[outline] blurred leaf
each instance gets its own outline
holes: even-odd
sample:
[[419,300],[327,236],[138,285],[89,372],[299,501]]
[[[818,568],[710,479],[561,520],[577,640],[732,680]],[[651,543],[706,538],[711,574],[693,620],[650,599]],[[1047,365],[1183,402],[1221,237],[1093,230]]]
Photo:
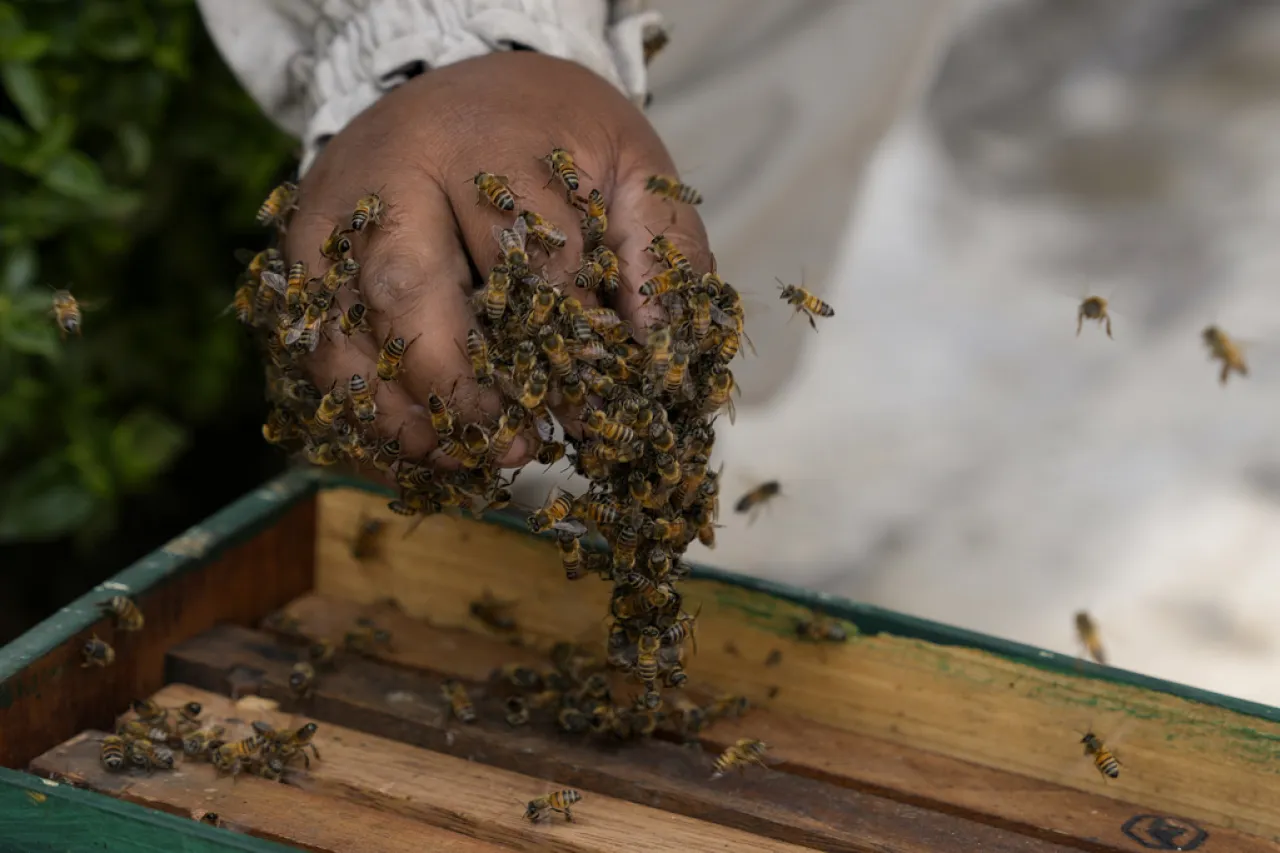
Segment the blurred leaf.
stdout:
[[18,62],[6,62],[0,65],[0,77],[9,96],[30,126],[37,131],[43,131],[48,124],[52,108],[46,88],[35,69],[31,65]]
[[50,47],[51,39],[47,34],[27,32],[11,38],[0,38],[0,62],[14,62],[29,63],[40,59]]
[[20,474],[6,490],[0,504],[0,541],[52,539],[71,532],[85,522],[94,511],[95,499],[77,480],[64,459],[58,456],[44,458]]
[[117,137],[125,158],[125,168],[130,177],[137,177],[145,172],[151,161],[151,144],[150,140],[143,130],[136,124],[132,122],[126,122],[117,129]]
[[147,53],[154,35],[154,28],[145,16],[133,14],[125,2],[106,3],[87,3],[87,9],[78,17],[80,42],[91,53],[103,59],[117,62],[135,60]]
[[42,176],[44,182],[50,189],[72,198],[88,201],[99,199],[107,194],[107,187],[100,170],[96,163],[81,152],[75,151],[66,151],[52,159]]
[[33,284],[38,274],[39,262],[36,253],[31,245],[23,244],[10,250],[5,257],[3,269],[0,273],[0,290],[12,294],[25,290]]
[[34,175],[41,175],[49,169],[52,160],[65,152],[69,146],[74,135],[76,124],[74,118],[68,113],[60,113],[54,116],[44,131],[23,157],[19,165],[22,169]]
[[[57,359],[61,355],[59,335],[52,316],[34,317],[29,314],[21,314],[13,313],[0,319],[0,333],[3,337],[3,343],[17,352],[52,359]],[[47,309],[51,302],[45,299],[44,305]]]
[[187,438],[183,429],[165,416],[150,409],[136,409],[116,426],[112,433],[110,442],[113,466],[122,489],[131,490],[146,482],[170,464],[174,457],[184,446]]

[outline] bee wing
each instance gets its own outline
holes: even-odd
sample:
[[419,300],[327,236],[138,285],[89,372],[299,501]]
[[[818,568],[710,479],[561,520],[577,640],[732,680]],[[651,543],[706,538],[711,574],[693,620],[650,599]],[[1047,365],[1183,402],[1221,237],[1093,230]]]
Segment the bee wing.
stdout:
[[512,229],[518,236],[521,241],[522,246],[527,240],[529,233],[529,228],[526,220],[522,217],[518,217],[514,223]]
[[584,523],[577,519],[571,517],[563,520],[552,525],[553,530],[569,532],[572,536],[579,537],[585,535],[588,529]]
[[549,413],[544,410],[535,415],[534,423],[537,434],[540,439],[545,442],[549,442],[553,440],[555,433],[555,427],[554,422]]
[[286,347],[294,345],[301,337],[303,332],[303,328],[299,326],[294,326],[289,329],[284,338],[284,344]]
[[287,281],[286,277],[278,273],[267,270],[261,274],[261,279],[262,283],[277,293],[283,296],[287,290]]

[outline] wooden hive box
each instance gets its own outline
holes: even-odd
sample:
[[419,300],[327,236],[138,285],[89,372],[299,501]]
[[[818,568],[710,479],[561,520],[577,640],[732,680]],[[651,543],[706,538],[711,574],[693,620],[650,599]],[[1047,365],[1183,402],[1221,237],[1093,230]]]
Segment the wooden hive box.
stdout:
[[[825,596],[706,569],[684,584],[687,610],[698,610],[697,653],[688,660],[691,696],[744,693],[755,707],[740,718],[721,720],[683,742],[672,733],[633,743],[564,734],[546,720],[510,728],[491,670],[507,662],[542,663],[554,642],[603,638],[609,584],[566,581],[555,544],[526,534],[510,516],[477,521],[437,515],[403,536],[408,520],[394,519],[371,559],[353,558],[352,536],[365,514],[385,518],[386,495],[348,481],[297,470],[260,488],[62,610],[3,650],[0,675],[0,850],[198,851],[303,849],[321,851],[835,851],[918,853],[925,851],[1280,851],[1280,711]],[[140,696],[174,709],[191,699],[235,735],[256,719],[293,727],[315,719],[320,759],[287,771],[283,784],[251,776],[219,777],[208,763],[181,761],[173,771],[107,773],[98,761],[102,734]],[[392,642],[366,655],[347,654],[306,699],[294,698],[287,677],[312,640],[340,636],[367,617],[391,632]],[[770,764],[710,780],[714,755],[743,736],[769,743]],[[572,821],[523,821],[527,800],[567,786],[583,792]],[[473,618],[469,605],[487,592],[514,601],[519,645]],[[1122,774],[1106,781],[1082,753],[1079,736],[1090,727],[1116,741]],[[841,619],[852,637],[842,645],[799,642],[795,622],[817,610]],[[144,631],[121,633],[96,605],[116,593],[133,596],[147,616]],[[467,726],[452,718],[439,688],[446,677],[469,685],[480,719]],[[83,668],[80,649],[93,633],[115,646],[114,666]],[[207,812],[218,813],[221,829],[197,821]]]

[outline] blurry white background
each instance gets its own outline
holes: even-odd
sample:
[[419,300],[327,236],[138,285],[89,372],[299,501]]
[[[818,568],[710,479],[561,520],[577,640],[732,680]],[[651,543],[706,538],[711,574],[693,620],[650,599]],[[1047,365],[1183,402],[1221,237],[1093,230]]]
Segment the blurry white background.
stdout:
[[[686,174],[708,197],[705,213],[722,272],[758,299],[747,324],[762,357],[735,367],[745,393],[733,428],[722,417],[718,457],[725,462],[718,548],[692,550],[694,560],[824,591],[1074,654],[1073,611],[1090,609],[1116,666],[1280,706],[1280,347],[1280,220],[1280,5],[1229,0],[1076,0],[1008,0],[963,4],[917,0],[906,3],[693,4],[658,3],[673,25],[671,49],[655,62],[655,119]],[[1252,342],[1249,378],[1221,388],[1198,334],[1210,322]],[[775,276],[798,282],[800,266],[837,311],[815,334],[776,302]],[[738,495],[768,478],[780,480],[784,493],[751,524],[730,510]],[[1112,298],[1115,340],[1091,323],[1076,338],[1076,304],[1090,292]],[[826,205],[839,229],[824,247],[811,208]]]

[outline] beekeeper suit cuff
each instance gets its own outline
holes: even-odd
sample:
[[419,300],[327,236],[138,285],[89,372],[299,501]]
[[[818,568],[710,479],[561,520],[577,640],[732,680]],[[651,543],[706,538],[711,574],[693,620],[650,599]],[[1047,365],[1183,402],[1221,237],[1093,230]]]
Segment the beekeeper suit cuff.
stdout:
[[301,171],[306,172],[325,141],[390,90],[419,73],[459,61],[518,46],[579,63],[615,85],[636,103],[643,103],[647,88],[642,42],[646,28],[661,25],[657,12],[641,12],[610,22],[610,5],[604,0],[473,0],[463,3],[452,0],[375,0],[344,22],[327,45],[319,47],[315,54],[301,54],[292,70],[307,97],[310,116],[306,123]]

